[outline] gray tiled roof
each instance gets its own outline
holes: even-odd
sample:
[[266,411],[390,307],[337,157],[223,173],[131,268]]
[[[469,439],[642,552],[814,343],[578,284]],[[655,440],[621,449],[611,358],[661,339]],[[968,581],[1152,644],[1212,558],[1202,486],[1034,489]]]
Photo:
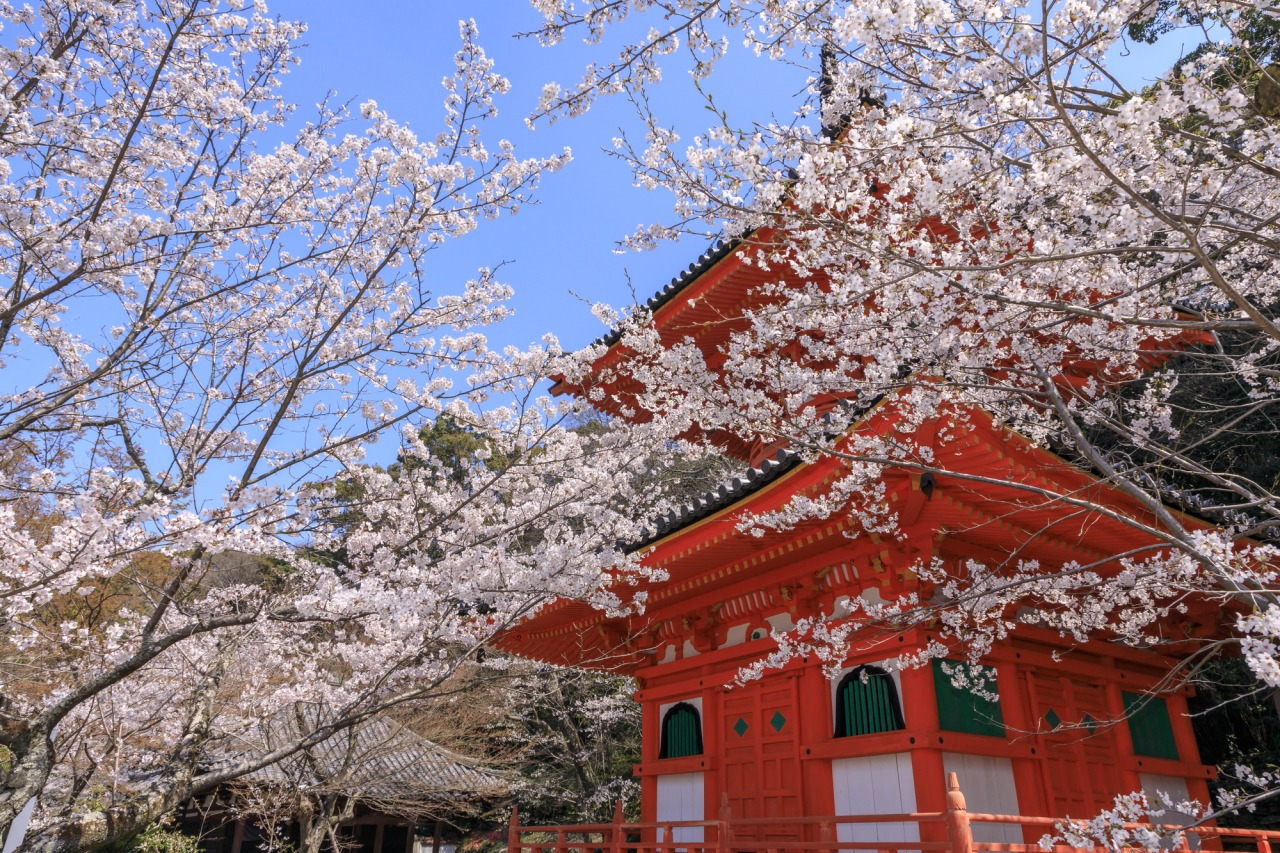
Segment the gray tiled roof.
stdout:
[[[346,731],[340,732],[304,753],[298,753],[245,777],[251,782],[295,785],[303,789],[320,787],[367,799],[412,797],[417,798],[502,796],[510,790],[510,783],[493,772],[478,766],[476,761],[449,751],[393,721],[383,718],[373,718]],[[264,727],[262,748],[296,736],[296,725],[278,720]]]

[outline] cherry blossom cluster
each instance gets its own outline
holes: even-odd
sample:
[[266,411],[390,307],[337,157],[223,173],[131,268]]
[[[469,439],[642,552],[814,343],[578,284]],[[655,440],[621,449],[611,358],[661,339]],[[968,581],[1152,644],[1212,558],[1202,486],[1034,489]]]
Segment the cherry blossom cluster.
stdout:
[[[1056,843],[1065,843],[1074,847],[1110,849],[1114,850],[1134,848],[1152,850],[1168,849],[1187,843],[1182,832],[1177,827],[1183,824],[1186,816],[1196,820],[1204,812],[1203,805],[1195,802],[1175,802],[1162,791],[1157,797],[1136,793],[1117,797],[1112,808],[1105,810],[1091,820],[1064,821],[1055,827],[1058,835],[1046,835],[1039,841],[1042,847],[1049,849]],[[1167,819],[1175,822],[1167,824],[1161,822]]]
[[[504,627],[562,595],[615,611],[637,604],[619,595],[630,578],[653,575],[620,549],[665,499],[648,475],[663,464],[666,435],[656,428],[625,432],[576,429],[584,403],[545,398],[545,377],[579,367],[550,337],[527,348],[490,346],[486,328],[508,316],[510,289],[486,268],[468,282],[440,283],[432,255],[495,216],[516,212],[570,152],[523,158],[486,128],[508,86],[478,43],[475,24],[464,22],[437,132],[421,137],[371,102],[354,112],[328,101],[303,121],[282,93],[303,28],[238,0],[79,0],[0,7],[0,487],[0,827],[36,798],[27,850],[85,850],[127,837],[192,797],[306,749],[382,710],[430,695]],[[301,715],[309,725],[261,750],[263,724]],[[433,425],[446,421],[468,439],[461,451],[431,440]]]

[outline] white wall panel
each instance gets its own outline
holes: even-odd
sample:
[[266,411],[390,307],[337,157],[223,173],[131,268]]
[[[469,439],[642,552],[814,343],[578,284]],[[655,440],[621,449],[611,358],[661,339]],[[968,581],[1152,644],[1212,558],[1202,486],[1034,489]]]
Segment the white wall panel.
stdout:
[[[915,812],[914,786],[910,756],[908,752],[859,758],[838,759],[831,761],[836,814],[841,815],[906,814]],[[838,825],[838,840],[842,842],[914,842],[919,840],[918,826],[914,823],[892,822]]]
[[[657,776],[657,821],[704,821],[704,774],[700,772]],[[673,827],[672,840],[679,842],[692,842],[701,843],[704,839],[704,827]]]
[[1162,802],[1161,793],[1165,794],[1176,803],[1186,801],[1190,799],[1186,780],[1181,777],[1144,773],[1139,775],[1143,791],[1149,799],[1158,802]]
[[[1161,794],[1167,795],[1175,804],[1191,800],[1185,778],[1156,774],[1140,774],[1140,784],[1150,803],[1156,807],[1164,810],[1164,814],[1152,821],[1164,824],[1182,825],[1192,823],[1195,819],[1192,815],[1164,806]],[[1187,839],[1192,850],[1199,850],[1201,845],[1199,836],[1191,835]]]
[[[1010,758],[951,753],[943,753],[945,774],[956,773],[969,812],[1012,815],[1020,814]],[[1012,825],[972,823],[973,840],[980,842],[1022,844],[1023,839],[1021,828]]]
[[739,624],[732,626],[727,630],[725,642],[719,647],[724,648],[741,644],[746,641],[747,633],[749,627],[748,623],[744,622]]

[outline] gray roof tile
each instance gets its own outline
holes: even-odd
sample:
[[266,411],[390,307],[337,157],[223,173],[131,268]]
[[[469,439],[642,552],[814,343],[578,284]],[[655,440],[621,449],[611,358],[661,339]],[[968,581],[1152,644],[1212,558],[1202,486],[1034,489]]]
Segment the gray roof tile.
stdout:
[[[321,787],[368,799],[410,797],[429,799],[433,796],[501,796],[509,791],[510,783],[497,774],[478,765],[475,760],[451,752],[395,722],[384,718],[374,718],[349,730],[338,733],[304,753],[299,753],[249,775],[246,780],[261,783],[286,783],[304,788]],[[264,729],[260,749],[296,736],[296,725],[278,719]]]

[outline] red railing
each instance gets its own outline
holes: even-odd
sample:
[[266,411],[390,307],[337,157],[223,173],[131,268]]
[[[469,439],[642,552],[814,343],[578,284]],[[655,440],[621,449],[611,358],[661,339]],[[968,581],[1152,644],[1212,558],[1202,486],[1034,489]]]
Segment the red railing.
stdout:
[[[509,828],[508,853],[784,853],[788,851],[825,853],[848,850],[899,851],[924,851],[1029,853],[1096,853],[1104,848],[1079,848],[1061,844],[1046,849],[1035,843],[999,843],[974,840],[971,823],[1012,825],[1028,830],[1052,834],[1062,818],[969,813],[954,772],[948,778],[947,809],[943,812],[782,818],[735,818],[724,804],[718,820],[624,823],[619,802],[612,823],[563,826],[520,826],[517,811],[513,808]],[[1249,851],[1253,853],[1280,853],[1280,832],[1203,826],[1182,830],[1179,850]],[[888,823],[917,825],[917,838],[934,840],[879,842],[838,840],[838,827]],[[1131,824],[1130,830],[1144,825]]]

